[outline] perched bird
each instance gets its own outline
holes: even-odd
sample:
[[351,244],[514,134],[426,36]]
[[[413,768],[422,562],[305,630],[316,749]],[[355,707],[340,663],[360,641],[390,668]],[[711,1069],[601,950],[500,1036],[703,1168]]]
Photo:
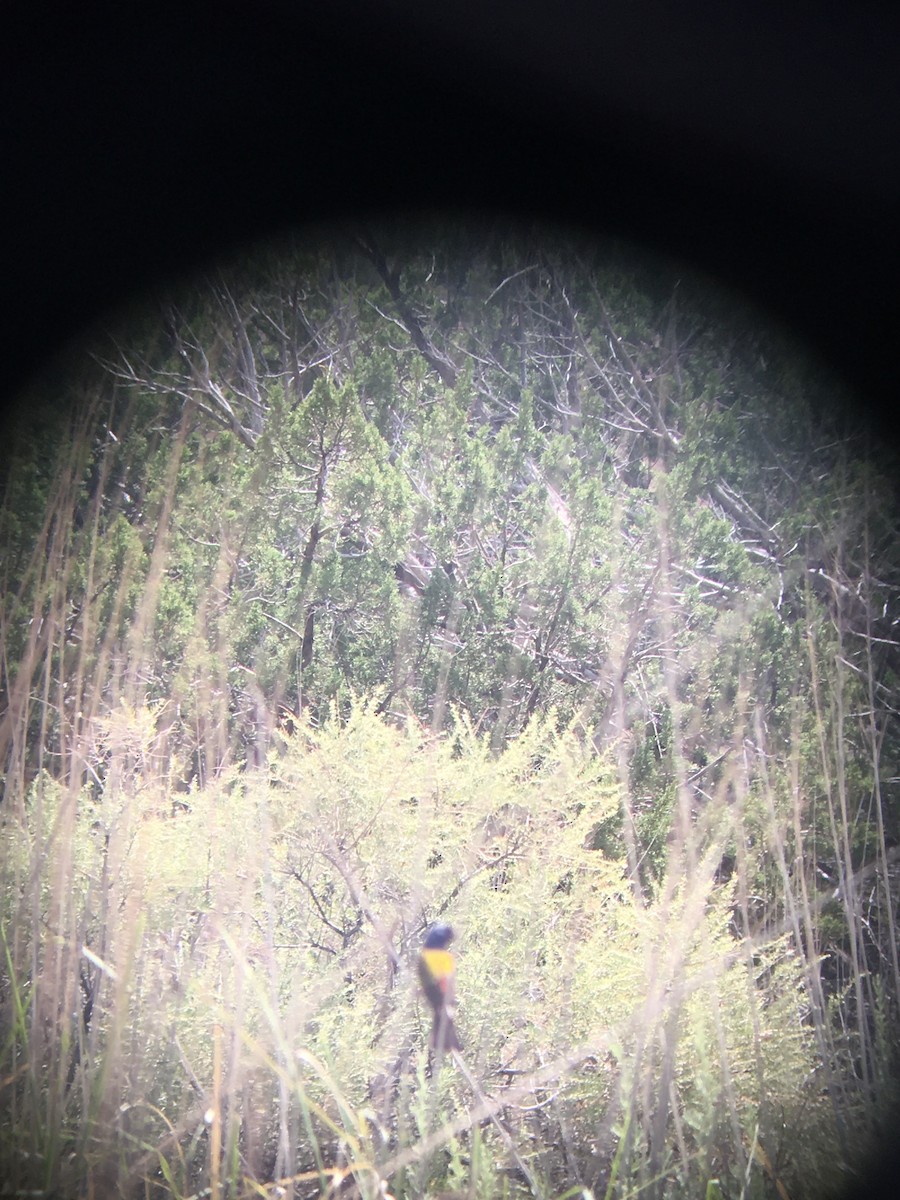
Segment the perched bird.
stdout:
[[430,1044],[434,1051],[440,1053],[460,1050],[461,1046],[454,1023],[455,1001],[455,960],[448,948],[455,935],[450,924],[438,923],[429,928],[419,955],[418,968],[419,979],[426,997],[433,1010],[433,1021]]

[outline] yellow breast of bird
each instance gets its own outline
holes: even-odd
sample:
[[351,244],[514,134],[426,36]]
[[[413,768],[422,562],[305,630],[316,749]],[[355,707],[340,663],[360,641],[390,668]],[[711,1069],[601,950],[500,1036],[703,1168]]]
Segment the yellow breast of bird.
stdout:
[[424,962],[433,979],[441,985],[454,974],[455,966],[453,956],[449,951],[438,949],[424,949],[421,953]]

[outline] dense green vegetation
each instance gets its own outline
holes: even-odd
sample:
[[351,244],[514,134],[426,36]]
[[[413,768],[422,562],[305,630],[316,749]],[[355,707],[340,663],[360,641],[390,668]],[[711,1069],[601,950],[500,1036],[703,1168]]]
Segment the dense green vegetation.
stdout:
[[[707,287],[609,248],[498,228],[432,228],[416,237],[387,226],[273,248],[160,298],[38,383],[13,434],[3,481],[0,754],[3,794],[0,1164],[14,1194],[128,1196],[654,1196],[838,1195],[888,1126],[897,1062],[898,729],[898,566],[893,461],[867,442],[833,385],[798,350]],[[439,917],[456,925],[463,1056],[429,1064],[427,1026],[411,966],[426,923]]]

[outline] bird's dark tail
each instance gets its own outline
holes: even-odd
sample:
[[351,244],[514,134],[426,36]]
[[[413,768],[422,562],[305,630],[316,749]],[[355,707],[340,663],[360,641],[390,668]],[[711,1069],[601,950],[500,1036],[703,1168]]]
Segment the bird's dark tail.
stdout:
[[438,1053],[448,1053],[454,1051],[460,1051],[462,1048],[453,1019],[443,1007],[434,1012],[431,1039],[431,1045],[433,1050]]

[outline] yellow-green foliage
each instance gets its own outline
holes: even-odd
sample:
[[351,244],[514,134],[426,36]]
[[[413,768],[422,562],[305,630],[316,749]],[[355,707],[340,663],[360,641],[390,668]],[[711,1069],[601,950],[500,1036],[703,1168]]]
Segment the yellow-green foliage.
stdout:
[[[130,1137],[118,1148],[132,1169],[153,1175],[159,1163],[140,1163],[140,1147],[155,1146],[197,1106],[221,1109],[226,1160],[237,1174],[318,1173],[355,1164],[371,1185],[367,1164],[396,1165],[391,1186],[415,1193],[427,1179],[459,1182],[470,1144],[474,1193],[491,1194],[492,1163],[509,1163],[508,1147],[492,1125],[468,1132],[466,1114],[510,1080],[527,1080],[524,1090],[509,1093],[505,1120],[520,1153],[552,1193],[579,1177],[601,1179],[614,1154],[623,1195],[644,1169],[633,1129],[663,1109],[666,1150],[656,1169],[689,1188],[739,1163],[756,1130],[799,1117],[814,1059],[800,966],[783,940],[756,949],[749,959],[733,937],[731,888],[714,886],[707,861],[691,878],[673,878],[652,905],[636,899],[622,863],[595,848],[595,829],[619,810],[614,770],[572,730],[537,722],[499,754],[461,717],[450,735],[436,737],[412,720],[402,728],[380,717],[373,701],[282,739],[268,769],[221,777],[214,785],[172,798],[144,784],[140,763],[154,737],[152,711],[119,712],[105,735],[118,738],[119,790],[93,803],[84,798],[75,824],[71,930],[104,967],[83,1066],[83,1092],[106,1088]],[[441,918],[457,927],[459,1026],[475,1085],[447,1066],[433,1088],[423,1070],[428,1023],[415,987],[414,958],[426,923]],[[403,1154],[444,1122],[459,1122],[440,1156],[418,1164]],[[207,1162],[195,1119],[184,1134],[194,1149],[178,1166],[185,1189]],[[43,815],[45,834],[61,802],[47,787]],[[19,856],[43,861],[23,834]],[[567,1138],[568,1158],[546,1150]]]

